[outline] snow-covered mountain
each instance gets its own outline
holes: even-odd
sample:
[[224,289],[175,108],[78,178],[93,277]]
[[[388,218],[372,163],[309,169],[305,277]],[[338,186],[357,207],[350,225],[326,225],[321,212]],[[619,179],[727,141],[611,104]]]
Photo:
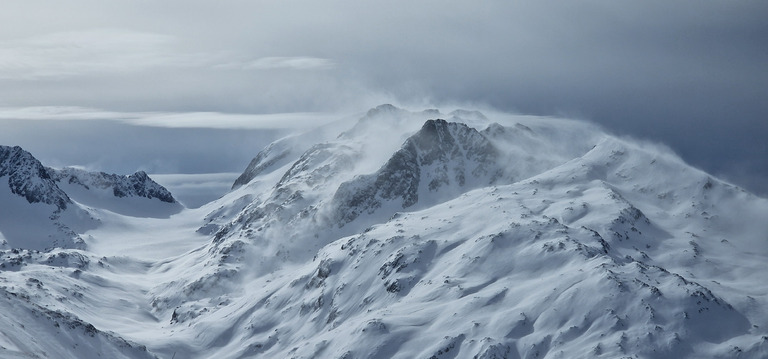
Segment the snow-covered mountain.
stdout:
[[49,175],[73,200],[80,204],[91,208],[100,209],[131,216],[154,217],[167,217],[180,211],[182,207],[168,190],[154,181],[142,170],[130,175],[109,174],[102,172],[92,172],[70,167],[60,169],[48,168]]
[[91,172],[70,167],[60,169],[48,169],[49,175],[57,182],[78,185],[87,190],[93,189],[108,190],[112,196],[119,198],[130,197],[141,197],[149,199],[156,198],[163,202],[170,203],[177,202],[169,191],[152,180],[148,176],[145,172],[139,171],[131,175],[125,176],[114,174],[109,174],[102,172]]
[[75,205],[66,193],[59,188],[47,169],[33,156],[19,147],[0,146],[0,196],[2,204],[0,208],[0,230],[3,248],[21,248],[41,250],[57,247],[64,248],[85,248],[85,243],[78,233],[95,225],[95,222],[86,211]]
[[8,176],[8,187],[13,194],[24,197],[30,203],[41,203],[53,205],[59,210],[64,210],[71,201],[67,195],[57,187],[47,170],[40,162],[29,153],[17,146],[13,147],[0,146],[0,176],[4,177]]
[[43,166],[33,155],[19,147],[0,146],[0,197],[2,201],[0,208],[0,234],[4,248],[18,248],[40,250],[55,248],[68,248],[85,249],[86,244],[80,234],[99,226],[100,211],[107,210],[124,213],[130,212],[143,216],[157,214],[158,210],[150,211],[148,202],[153,199],[164,203],[162,211],[170,213],[179,211],[181,207],[167,190],[153,181],[142,171],[129,176],[86,171],[73,168],[55,169]]
[[[141,216],[112,210],[99,227],[82,232],[87,249],[7,250],[0,257],[2,291],[0,298],[0,354],[11,357],[238,358],[766,358],[768,353],[768,202],[689,166],[663,146],[615,137],[592,125],[575,121],[459,110],[445,114],[433,109],[415,113],[384,104],[361,116],[275,142],[256,155],[228,194],[205,206],[163,216]],[[64,189],[67,207],[87,200],[69,192],[74,188],[101,189],[147,182],[140,174],[131,179],[42,169],[39,176]],[[165,193],[151,186],[132,193],[159,201]]]

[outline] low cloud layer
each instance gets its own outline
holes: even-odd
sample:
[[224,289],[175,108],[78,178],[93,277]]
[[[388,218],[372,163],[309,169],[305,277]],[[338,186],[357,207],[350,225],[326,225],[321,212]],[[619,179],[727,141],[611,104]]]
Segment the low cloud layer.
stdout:
[[172,113],[195,112],[202,123],[206,113],[345,113],[361,111],[387,101],[413,108],[461,103],[463,107],[486,106],[505,111],[586,118],[615,132],[666,143],[692,164],[768,195],[768,101],[764,101],[768,88],[768,27],[765,20],[768,2],[646,1],[626,4],[608,1],[564,2],[444,2],[440,1],[363,3],[350,1],[313,2],[172,0],[157,2],[75,0],[65,3],[39,0],[6,4],[0,18],[0,105],[10,107],[69,106],[104,109],[111,112]]
[[0,121],[26,120],[31,121],[112,121],[139,126],[153,127],[190,129],[194,128],[203,129],[288,130],[297,131],[322,125],[338,119],[338,115],[322,113],[285,113],[263,114],[239,114],[212,112],[119,112],[79,107],[52,106],[16,108],[10,107],[0,107]]
[[226,69],[257,70],[288,69],[301,70],[332,69],[335,65],[332,60],[313,57],[264,57],[252,61],[237,63],[230,63],[218,65],[215,67]]
[[225,129],[221,128],[138,126],[134,124],[112,120],[20,120],[0,119],[0,143],[6,145],[18,145],[30,152],[44,164],[53,167],[78,166],[84,169],[126,174],[141,170],[151,173],[166,173],[187,174],[237,172],[243,170],[249,162],[263,147],[295,130],[256,128],[252,129],[242,128]]

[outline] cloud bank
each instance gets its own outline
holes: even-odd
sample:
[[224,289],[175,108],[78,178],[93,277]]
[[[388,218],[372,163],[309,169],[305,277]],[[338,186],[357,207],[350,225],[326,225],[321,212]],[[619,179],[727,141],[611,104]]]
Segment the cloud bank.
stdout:
[[213,112],[122,112],[108,111],[82,107],[62,106],[17,107],[0,107],[0,120],[57,121],[100,121],[110,120],[138,126],[172,128],[229,129],[302,130],[322,125],[338,119],[338,115],[323,113],[284,113],[262,114],[240,114]]

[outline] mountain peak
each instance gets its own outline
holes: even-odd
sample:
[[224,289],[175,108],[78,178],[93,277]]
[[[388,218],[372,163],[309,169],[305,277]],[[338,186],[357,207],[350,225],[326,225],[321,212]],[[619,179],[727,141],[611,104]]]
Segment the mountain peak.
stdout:
[[44,203],[56,206],[58,210],[64,210],[71,201],[67,195],[56,185],[45,167],[32,155],[18,146],[11,147],[5,146],[0,146],[0,177],[8,176],[8,184],[12,193],[23,197],[30,203]]
[[6,247],[45,250],[56,247],[63,248],[85,248],[84,241],[65,222],[74,217],[85,217],[84,223],[90,223],[87,214],[74,204],[68,195],[60,188],[44,166],[28,152],[17,146],[12,147],[0,146],[0,178],[8,177],[6,186],[0,182],[0,197],[3,203],[0,207],[0,231],[5,240],[1,247]]
[[456,109],[448,114],[453,117],[466,119],[471,120],[489,120],[482,112],[475,110]]
[[130,175],[125,175],[111,174],[103,172],[92,172],[71,167],[66,167],[62,169],[48,168],[48,172],[53,180],[70,184],[75,184],[86,189],[94,188],[111,190],[112,195],[119,198],[128,197],[141,197],[149,199],[157,199],[163,202],[170,203],[177,203],[172,194],[165,188],[151,179],[147,173],[143,171],[138,171]]
[[[143,216],[165,216],[174,211],[178,212],[181,208],[168,190],[155,182],[142,170],[127,176],[82,170],[74,168],[55,169],[46,167],[30,153],[18,146],[0,146],[0,178],[7,179],[7,186],[0,182],[0,197],[2,201],[0,208],[0,238],[3,246],[39,250],[49,250],[55,248],[85,248],[85,242],[79,235],[99,225],[95,209],[105,209],[116,213]],[[148,205],[132,199],[119,200],[123,197],[138,197],[158,200],[172,205]]]
[[430,132],[437,132],[447,127],[448,122],[443,119],[430,119],[426,121],[422,127],[421,131]]
[[371,118],[386,114],[391,114],[400,112],[404,110],[397,107],[391,104],[383,104],[371,109],[366,113],[366,117],[370,117]]
[[422,205],[435,204],[441,196],[437,192],[462,192],[466,190],[465,185],[476,186],[481,183],[487,185],[494,181],[501,171],[493,167],[498,153],[494,146],[476,130],[461,123],[449,122],[442,119],[430,119],[425,122],[420,130],[407,139],[400,149],[374,174],[362,176],[341,185],[332,200],[336,205],[337,217],[341,226],[366,213],[371,214],[387,202],[394,202],[400,210],[414,206],[418,203]]

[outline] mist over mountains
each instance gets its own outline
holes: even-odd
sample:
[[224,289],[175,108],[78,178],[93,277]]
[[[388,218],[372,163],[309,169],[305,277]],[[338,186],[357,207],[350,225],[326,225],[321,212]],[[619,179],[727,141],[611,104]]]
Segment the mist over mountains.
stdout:
[[612,136],[594,125],[572,120],[481,113],[465,109],[446,113],[435,110],[411,111],[383,104],[358,117],[345,118],[273,142],[256,153],[225,195],[198,208],[186,208],[144,172],[122,175],[47,167],[20,147],[0,147],[0,240],[0,357],[110,358],[581,358],[604,357],[691,358],[762,358],[768,356],[768,259],[768,201],[691,166],[663,146]]

